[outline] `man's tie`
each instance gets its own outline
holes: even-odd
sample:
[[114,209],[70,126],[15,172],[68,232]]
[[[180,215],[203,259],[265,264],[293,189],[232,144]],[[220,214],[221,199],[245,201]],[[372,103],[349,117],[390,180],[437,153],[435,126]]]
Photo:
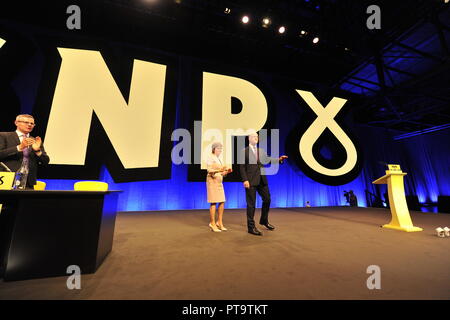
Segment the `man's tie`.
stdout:
[[[30,147],[26,147],[23,151],[23,164],[25,164],[28,169],[29,160],[31,151],[30,152]],[[23,138],[24,139],[28,138],[24,135]]]

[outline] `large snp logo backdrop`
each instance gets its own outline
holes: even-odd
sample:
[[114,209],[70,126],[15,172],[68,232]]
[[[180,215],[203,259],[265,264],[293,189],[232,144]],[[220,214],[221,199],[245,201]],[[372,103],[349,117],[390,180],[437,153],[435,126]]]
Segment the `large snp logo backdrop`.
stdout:
[[[356,140],[342,120],[348,105],[347,99],[335,96],[320,100],[321,93],[293,86],[285,88],[296,96],[298,107],[303,110],[303,117],[287,136],[273,135],[274,131],[283,130],[283,118],[288,117],[282,106],[273,104],[268,87],[253,76],[226,72],[226,66],[214,66],[212,72],[208,66],[197,66],[192,77],[194,85],[192,103],[177,107],[186,109],[192,122],[185,128],[175,128],[176,102],[179,70],[176,60],[169,56],[148,54],[129,50],[119,56],[108,49],[83,49],[46,43],[44,52],[45,66],[33,112],[41,125],[39,130],[44,137],[46,149],[51,157],[50,168],[43,173],[49,178],[98,179],[100,165],[106,165],[115,182],[125,182],[170,179],[174,150],[183,153],[184,163],[191,166],[189,179],[196,182],[204,179],[202,159],[213,141],[220,141],[225,145],[223,157],[226,164],[236,164],[237,145],[235,137],[248,135],[249,130],[267,130],[270,142],[266,145],[273,157],[284,149],[294,164],[313,180],[330,185],[341,185],[353,180],[360,172],[361,154]],[[183,141],[174,138],[175,129],[186,129],[191,141],[187,143],[185,134]],[[230,181],[238,181],[239,177],[235,174]],[[195,122],[199,123],[200,133],[195,128]]]

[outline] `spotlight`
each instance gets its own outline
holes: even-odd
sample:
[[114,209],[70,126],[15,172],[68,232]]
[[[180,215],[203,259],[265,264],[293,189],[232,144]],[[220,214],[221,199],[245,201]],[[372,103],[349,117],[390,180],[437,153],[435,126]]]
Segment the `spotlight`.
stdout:
[[278,30],[279,33],[282,34],[286,31],[286,28],[283,26],[281,26]]
[[271,20],[267,17],[263,18],[262,22],[262,26],[266,28],[271,24]]
[[319,38],[317,37],[316,36],[313,40],[313,43],[316,44],[319,42]]
[[303,37],[307,35],[307,31],[303,30],[300,31],[300,36]]
[[245,24],[247,24],[249,21],[250,20],[248,16],[243,16],[242,18],[242,22]]
[[224,13],[226,14],[230,14],[231,13],[231,9],[229,8],[225,8]]
[[181,4],[182,0],[175,0],[175,3],[180,4]]

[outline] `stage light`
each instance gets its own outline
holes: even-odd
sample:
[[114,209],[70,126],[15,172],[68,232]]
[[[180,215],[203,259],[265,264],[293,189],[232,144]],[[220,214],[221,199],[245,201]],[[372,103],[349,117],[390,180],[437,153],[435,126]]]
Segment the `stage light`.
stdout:
[[320,10],[320,6],[318,4],[315,8],[316,10]]
[[300,33],[300,37],[303,37],[307,35],[307,31],[303,30],[301,30]]
[[281,26],[278,30],[279,33],[282,34],[286,31],[286,28],[283,26]]
[[313,40],[313,43],[316,44],[319,42],[319,37],[315,37]]
[[230,14],[231,13],[231,9],[229,8],[225,8],[224,13],[226,14]]
[[247,24],[249,21],[250,20],[248,16],[243,16],[242,18],[242,22],[245,24]]
[[262,26],[266,28],[271,24],[271,20],[267,17],[263,18],[262,22]]
[[444,3],[449,3],[450,0],[444,0]]
[[182,0],[175,0],[175,3],[180,4],[181,4]]

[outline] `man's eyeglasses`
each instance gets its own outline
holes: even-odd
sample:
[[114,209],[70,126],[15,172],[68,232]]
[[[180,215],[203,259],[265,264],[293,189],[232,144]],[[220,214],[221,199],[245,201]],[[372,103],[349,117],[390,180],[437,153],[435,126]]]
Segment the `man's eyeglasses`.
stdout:
[[37,124],[29,122],[25,121],[20,121],[20,120],[17,122],[21,122],[28,125],[34,126]]

